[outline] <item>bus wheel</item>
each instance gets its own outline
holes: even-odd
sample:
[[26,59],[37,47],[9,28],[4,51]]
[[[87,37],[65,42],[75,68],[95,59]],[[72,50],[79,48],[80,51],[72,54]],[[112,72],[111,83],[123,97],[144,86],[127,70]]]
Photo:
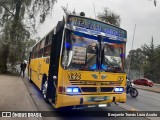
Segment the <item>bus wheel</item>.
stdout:
[[46,103],[49,103],[47,96],[47,92],[48,82],[46,80],[45,82],[42,86],[42,91],[43,97]]

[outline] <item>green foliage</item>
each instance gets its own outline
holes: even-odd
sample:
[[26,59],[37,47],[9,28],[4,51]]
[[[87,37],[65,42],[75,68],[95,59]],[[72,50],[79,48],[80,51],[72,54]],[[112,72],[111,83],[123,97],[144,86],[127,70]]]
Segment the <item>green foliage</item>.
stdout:
[[7,64],[6,64],[8,52],[8,48],[7,47],[9,46],[5,45],[0,45],[0,59],[1,57],[0,62],[0,73],[5,74],[7,70]]
[[130,63],[130,69],[131,69],[142,71],[143,69],[144,73],[145,77],[146,77],[154,81],[158,82],[159,81],[156,81],[160,79],[160,45],[155,46],[153,40],[153,36],[151,42],[149,45],[145,44],[142,47],[135,50],[131,50],[129,53],[129,54],[126,59],[126,67],[127,69]]
[[[157,0],[153,0],[154,5],[155,6],[157,6]],[[152,1],[152,0],[148,0],[151,1]]]
[[149,73],[153,74],[156,68],[155,63],[155,59],[156,61],[155,57],[156,55],[155,46],[153,42],[153,36],[150,44],[151,45],[146,45],[146,44],[143,46],[142,46],[145,57],[146,55],[146,60],[149,68],[146,68],[146,71],[147,69]]
[[[35,44],[35,40],[31,40],[30,37],[30,30],[33,26],[34,29],[36,23],[36,19],[40,19],[39,21],[40,23],[44,22],[47,15],[50,11],[52,11],[53,6],[56,1],[57,0],[0,0],[0,20],[1,18],[0,24],[3,28],[2,32],[2,36],[0,37],[1,41],[0,60],[0,73],[6,73],[7,68],[7,64],[11,65],[11,70],[13,70],[13,66],[17,64],[20,61],[27,59],[27,53],[32,45]],[[30,21],[31,25],[28,24],[27,20]],[[28,26],[32,26],[30,27],[28,29]]]
[[121,20],[119,15],[115,13],[114,12],[109,10],[108,8],[104,8],[104,9],[103,13],[99,13],[97,17],[101,20],[114,25],[119,27],[120,25]]
[[140,71],[144,62],[146,61],[144,61],[145,59],[145,55],[143,53],[142,49],[139,48],[135,50],[131,50],[129,53],[128,58],[130,61],[130,69],[136,69]]
[[[36,19],[37,17],[41,23],[44,22],[46,17],[50,11],[52,11],[54,5],[57,0],[1,0],[0,3],[0,19],[3,21],[0,21],[0,25],[2,25],[2,26],[9,20],[13,19],[17,17],[17,18],[23,20],[25,17],[26,14],[30,20],[34,22],[33,25],[34,26]],[[38,15],[39,17],[36,16]]]

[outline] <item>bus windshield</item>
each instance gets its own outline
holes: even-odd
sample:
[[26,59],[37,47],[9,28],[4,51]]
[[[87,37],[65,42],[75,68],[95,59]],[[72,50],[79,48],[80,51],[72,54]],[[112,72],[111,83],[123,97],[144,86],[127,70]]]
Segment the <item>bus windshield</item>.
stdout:
[[[123,52],[122,48],[118,47],[115,47],[114,44],[109,43],[105,42],[100,42],[97,37],[86,34],[77,35],[75,32],[70,30],[66,29],[64,39],[63,50],[62,61],[62,65],[65,69],[78,70],[97,71],[99,70],[104,71],[108,71],[113,72],[114,69],[117,68],[120,70],[122,70],[122,60],[121,55]],[[102,44],[103,47],[100,47],[100,44]],[[102,54],[100,52],[101,50]]]
[[111,71],[116,68],[117,69],[121,70],[122,66],[122,59],[123,51],[121,47],[116,47],[115,45],[111,45],[108,43],[104,43],[103,48],[102,63],[102,69],[106,71]]
[[62,64],[64,68],[69,69],[90,70],[88,71],[97,70],[97,67],[93,65],[97,64],[98,45],[98,41],[87,36],[86,37],[84,33],[83,36],[76,35],[74,32],[66,29],[65,34],[64,40],[63,51]]

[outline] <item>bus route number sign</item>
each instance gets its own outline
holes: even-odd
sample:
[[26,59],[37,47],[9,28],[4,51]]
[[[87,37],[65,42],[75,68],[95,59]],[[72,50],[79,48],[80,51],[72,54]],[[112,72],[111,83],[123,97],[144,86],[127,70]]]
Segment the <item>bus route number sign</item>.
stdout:
[[81,74],[76,72],[74,73],[73,74],[72,72],[68,74],[68,79],[71,80],[80,80],[81,78]]

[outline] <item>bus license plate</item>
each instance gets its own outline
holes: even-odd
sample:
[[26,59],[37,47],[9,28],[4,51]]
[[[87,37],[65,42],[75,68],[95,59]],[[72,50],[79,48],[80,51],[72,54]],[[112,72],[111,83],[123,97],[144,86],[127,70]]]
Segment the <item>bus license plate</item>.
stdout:
[[94,101],[104,101],[105,99],[105,97],[96,97],[95,96]]

